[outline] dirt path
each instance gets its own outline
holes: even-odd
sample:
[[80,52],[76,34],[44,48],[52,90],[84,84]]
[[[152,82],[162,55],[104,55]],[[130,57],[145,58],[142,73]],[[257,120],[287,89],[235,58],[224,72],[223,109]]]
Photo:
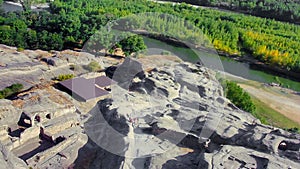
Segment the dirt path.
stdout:
[[277,91],[280,89],[271,87],[270,88],[266,87],[261,87],[261,88],[245,84],[239,84],[242,88],[252,95],[256,97],[262,102],[268,105],[273,109],[284,115],[294,121],[300,124],[300,96],[294,94],[288,93],[281,94]]

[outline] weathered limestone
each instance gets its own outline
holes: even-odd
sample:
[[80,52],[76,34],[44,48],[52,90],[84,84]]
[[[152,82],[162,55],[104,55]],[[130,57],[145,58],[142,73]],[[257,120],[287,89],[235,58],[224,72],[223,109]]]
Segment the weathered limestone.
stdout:
[[42,164],[46,162],[51,158],[63,150],[70,145],[77,141],[79,136],[78,135],[74,135],[72,136],[53,147],[48,149],[45,151],[37,154],[31,158],[26,161],[29,165],[29,166],[36,167],[37,167]]
[[[0,166],[7,168],[56,168],[66,168],[70,167],[81,168],[87,167],[104,169],[109,168],[157,168],[172,169],[187,168],[191,169],[220,168],[300,168],[300,136],[289,132],[262,124],[248,113],[240,110],[224,97],[221,86],[214,77],[214,73],[207,68],[186,63],[168,62],[168,66],[157,67],[144,72],[140,72],[142,66],[137,62],[128,60],[123,63],[131,65],[126,67],[121,71],[114,68],[109,69],[108,74],[121,73],[116,78],[122,83],[121,87],[117,86],[112,87],[111,97],[100,101],[93,107],[94,103],[79,103],[72,99],[69,95],[54,88],[48,81],[59,74],[74,73],[70,69],[69,64],[87,64],[96,57],[85,53],[79,54],[70,50],[52,53],[40,51],[34,51],[16,52],[16,49],[7,47],[1,55],[0,60],[0,73],[1,79],[0,88],[16,82],[23,82],[26,78],[26,88],[34,87],[20,94],[11,100],[0,99]],[[56,60],[54,66],[43,64],[39,59],[44,57]],[[24,119],[29,125],[25,126],[17,125],[22,113],[27,115],[30,119]],[[90,110],[89,115],[84,114],[81,110]],[[39,64],[29,66],[34,62]],[[85,73],[80,68],[79,73]]]
[[34,138],[38,136],[40,133],[40,127],[38,126],[34,126],[32,127],[31,127],[25,130],[25,131],[21,133],[20,138],[18,142],[16,141],[19,145],[14,144],[12,148],[14,148],[21,145],[22,144],[23,144],[29,140]]
[[[87,139],[86,135],[82,134],[83,130],[79,127],[80,119],[75,107],[71,100],[66,95],[62,94],[57,90],[50,86],[42,86],[31,89],[29,92],[21,93],[14,101],[0,100],[0,107],[2,110],[3,117],[0,121],[1,126],[0,133],[0,143],[4,146],[7,151],[14,153],[24,160],[30,166],[34,168],[51,168],[54,157],[58,163],[58,168],[66,168],[74,162],[78,155],[78,149],[86,143]],[[30,125],[26,127],[22,126],[18,126],[18,121],[23,121]],[[61,153],[63,153],[66,158],[61,158]],[[21,105],[13,106],[16,103],[22,103]],[[41,160],[36,161],[37,157]],[[14,132],[19,134],[11,134]]]
[[25,162],[18,158],[8,150],[7,150],[5,146],[0,145],[0,164],[1,168],[6,169],[26,169],[28,168]]
[[63,116],[55,118],[46,122],[42,124],[42,126],[44,129],[44,133],[51,135],[51,136],[59,132],[69,128],[77,125],[78,121],[78,118],[76,114],[74,113],[70,113]]
[[270,168],[274,169],[291,168],[297,168],[299,167],[299,163],[297,163],[288,159],[285,159],[275,154],[270,155],[270,154],[263,153],[255,151],[243,147],[233,146],[229,146],[227,145],[222,147],[219,151],[212,154],[207,155],[207,157],[205,154],[205,158],[209,159],[211,158],[209,165],[209,168]]
[[[98,154],[102,154],[108,150],[118,155],[106,156],[94,156],[102,165],[97,165],[97,168],[106,168],[112,160],[120,159],[119,155],[126,155],[120,164],[111,168],[159,168],[170,169],[193,168],[197,169],[208,168],[299,168],[300,150],[300,136],[283,130],[263,125],[249,113],[239,110],[223,96],[222,88],[210,71],[187,63],[183,63],[167,67],[157,68],[147,73],[137,81],[136,76],[127,75],[134,80],[129,84],[130,92],[118,87],[112,88],[113,98],[100,101],[90,113],[91,117],[85,124],[87,133],[98,146],[94,146]],[[118,131],[127,133],[122,137],[117,137],[109,131],[108,125]],[[110,140],[114,147],[104,144]],[[123,129],[118,128],[123,124]],[[128,128],[124,123],[124,117]],[[93,159],[90,164],[94,165]],[[78,168],[82,166],[77,163]]]

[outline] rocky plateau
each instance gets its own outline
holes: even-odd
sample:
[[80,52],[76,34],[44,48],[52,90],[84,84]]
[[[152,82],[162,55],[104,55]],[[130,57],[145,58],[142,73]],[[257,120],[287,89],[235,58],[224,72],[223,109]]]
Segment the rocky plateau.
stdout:
[[[157,55],[147,61],[147,57],[138,59],[126,59],[118,65],[119,61],[106,57],[99,58],[89,54],[71,51],[54,52],[36,51],[26,50],[20,53],[14,48],[2,45],[0,55],[0,90],[14,83],[21,83],[25,85],[25,90],[8,99],[0,99],[0,168],[19,169],[24,168],[43,168],[114,169],[161,169],[210,169],[241,168],[250,169],[255,168],[262,169],[266,168],[275,169],[295,169],[300,168],[300,135],[262,124],[249,113],[239,109],[224,96],[223,90],[213,71],[199,64],[186,63],[178,60],[174,61],[167,57],[162,57],[158,60]],[[105,70],[106,75],[118,83],[111,87],[111,92],[109,97],[88,102],[79,102],[57,87],[53,78],[60,74],[72,73],[78,76],[96,76],[81,68],[75,69],[70,69],[70,65],[87,65],[92,60],[97,60]],[[159,65],[153,66],[155,61],[160,61]]]

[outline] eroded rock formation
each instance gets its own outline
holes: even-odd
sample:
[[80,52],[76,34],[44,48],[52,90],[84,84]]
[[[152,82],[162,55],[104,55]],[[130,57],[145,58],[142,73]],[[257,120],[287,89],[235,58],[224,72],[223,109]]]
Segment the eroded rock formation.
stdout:
[[35,168],[66,168],[74,162],[78,155],[78,149],[84,145],[87,141],[87,136],[83,134],[83,130],[80,126],[80,119],[75,107],[67,94],[62,93],[48,84],[41,84],[26,92],[19,94],[13,101],[5,100],[1,100],[0,105],[0,109],[5,111],[1,111],[2,118],[0,119],[1,129],[1,135],[0,140],[3,154],[6,155],[2,157],[11,160],[7,162],[8,168],[26,168],[30,167]]
[[[300,152],[300,136],[283,130],[263,125],[249,113],[240,110],[230,103],[223,95],[221,87],[210,70],[203,67],[185,63],[175,63],[171,66],[161,67],[145,73],[140,79],[136,76],[128,79],[131,83],[128,90],[117,86],[112,89],[113,93],[118,94],[109,99],[99,101],[96,107],[96,111],[91,112],[92,116],[85,124],[87,133],[90,137],[99,154],[109,151],[110,156],[104,158],[96,157],[97,162],[92,161],[90,166],[101,168],[110,168],[109,164],[105,165],[109,157],[112,161],[121,156],[125,156],[123,162],[112,168],[164,168],[168,169],[183,168],[193,168],[197,169],[212,168],[299,168]],[[118,138],[114,132],[123,133]],[[83,167],[77,163],[78,168]],[[104,144],[109,140],[110,144]],[[100,127],[95,129],[91,126]]]
[[[57,89],[51,79],[60,74],[74,73],[83,74],[85,70],[71,70],[70,65],[76,63],[85,65],[94,59],[100,59],[90,55],[82,57],[72,51],[55,52],[31,51],[17,52],[15,48],[2,46],[0,62],[1,89],[14,83],[23,83],[27,90],[18,94],[10,100],[0,99],[0,166],[6,168],[40,168],[92,168],[103,169],[110,168],[114,169],[125,168],[149,169],[160,168],[170,169],[183,168],[199,169],[212,168],[300,168],[300,136],[296,134],[262,124],[250,114],[237,108],[225,98],[221,86],[215,78],[214,72],[202,66],[172,60],[169,56],[167,60],[159,59],[151,59],[161,64],[153,68],[153,63],[146,65],[146,71],[141,71],[145,65],[140,65],[137,61],[127,60],[119,67],[115,66],[107,69],[106,74],[114,80],[123,84],[111,86],[111,97],[95,103],[80,103],[64,92]],[[108,57],[103,59],[107,66],[112,65]],[[48,59],[54,60],[55,64],[48,65]],[[139,63],[148,63],[148,59]],[[47,62],[41,58],[48,58]]]

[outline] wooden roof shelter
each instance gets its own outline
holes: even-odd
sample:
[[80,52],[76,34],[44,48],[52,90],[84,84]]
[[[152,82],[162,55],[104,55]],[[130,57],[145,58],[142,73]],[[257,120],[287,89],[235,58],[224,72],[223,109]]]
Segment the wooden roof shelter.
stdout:
[[93,79],[88,79],[81,77],[66,80],[59,83],[63,87],[68,90],[69,94],[70,94],[75,98],[82,101],[87,101],[104,96],[109,94],[110,93],[104,89],[116,83],[114,81],[109,78],[105,76],[99,76],[101,77],[91,78]]

